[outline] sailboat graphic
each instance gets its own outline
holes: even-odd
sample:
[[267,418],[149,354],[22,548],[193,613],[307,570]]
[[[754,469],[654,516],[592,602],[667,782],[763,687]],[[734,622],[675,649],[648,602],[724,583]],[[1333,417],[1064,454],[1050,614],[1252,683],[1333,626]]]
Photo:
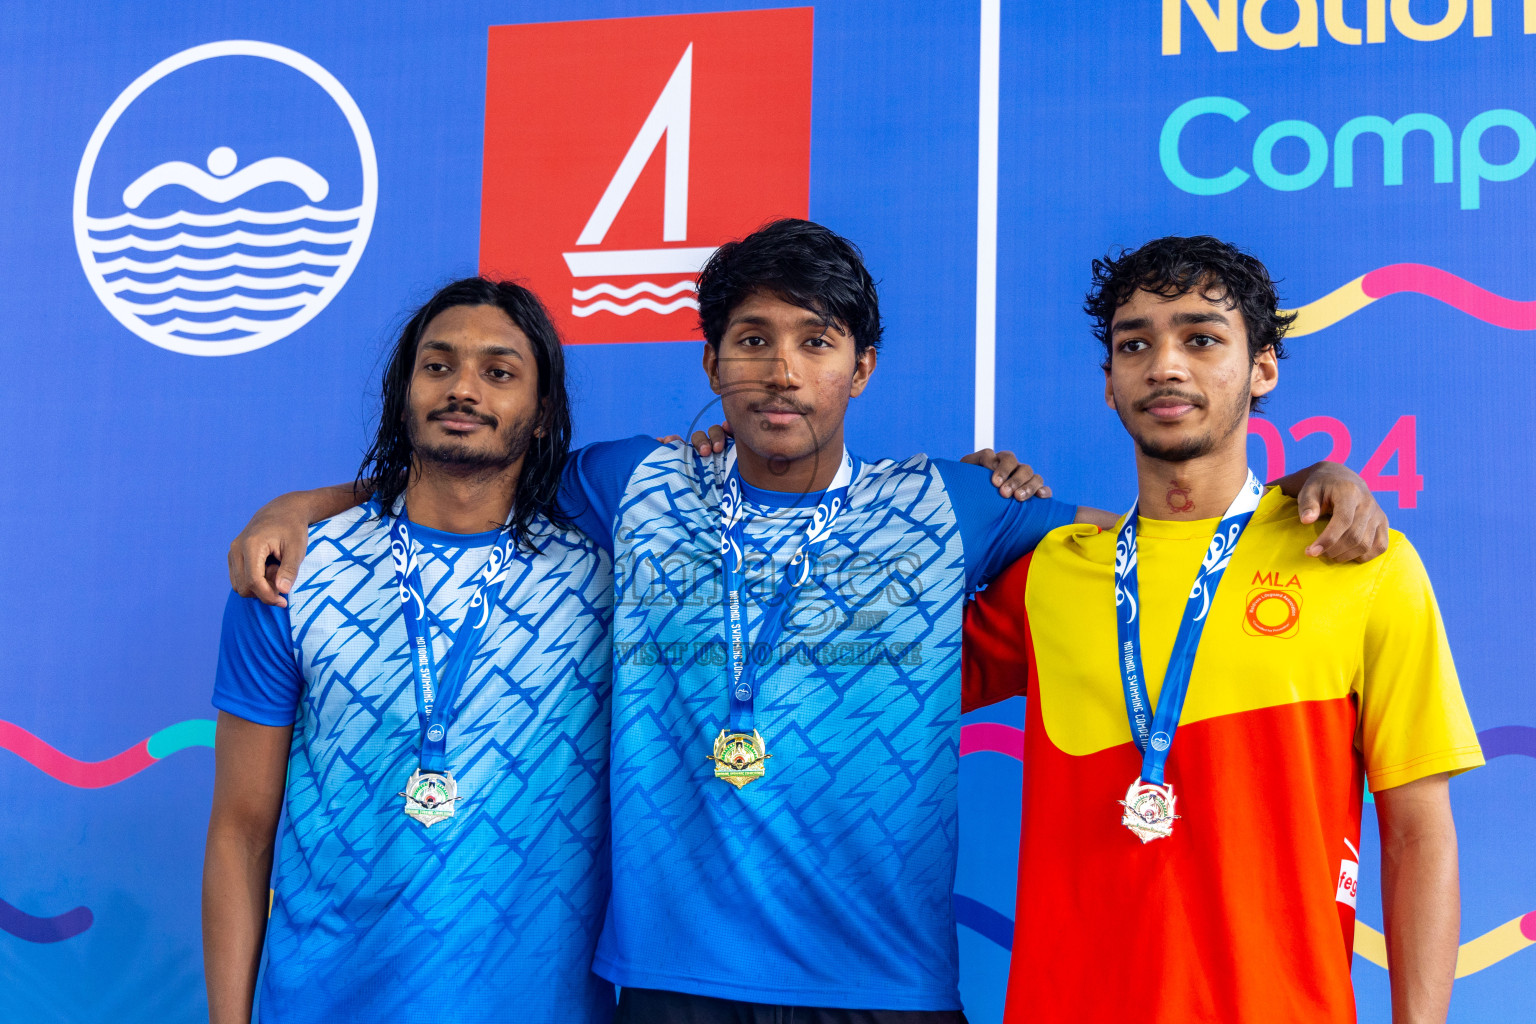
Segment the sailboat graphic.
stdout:
[[[586,249],[580,247],[601,245],[653,153],[665,138],[665,172],[663,225],[663,242],[687,242],[693,48],[689,43],[577,239],[578,250],[562,254],[574,278],[689,275],[668,285],[647,279],[623,288],[611,280],[572,289],[572,315],[585,318],[602,312],[626,317],[642,310],[664,315],[683,309],[698,309],[696,276],[714,250],[714,246],[673,246],[644,250]],[[598,296],[632,300],[622,304]]]
[[[248,338],[301,314],[317,300],[346,257],[358,231],[362,208],[328,209],[315,206],[330,194],[330,182],[311,166],[287,156],[269,156],[240,167],[238,153],[223,145],[209,152],[202,167],[178,159],[160,163],[137,177],[122,191],[123,214],[87,218],[89,249],[110,292],[148,326],[192,342],[228,342]],[[210,204],[230,206],[253,191],[275,185],[286,186],[307,200],[284,210],[253,210],[238,207],[207,214],[182,209],[162,217],[144,217],[135,212],[153,196],[170,197],[178,189],[189,202],[195,195]]]

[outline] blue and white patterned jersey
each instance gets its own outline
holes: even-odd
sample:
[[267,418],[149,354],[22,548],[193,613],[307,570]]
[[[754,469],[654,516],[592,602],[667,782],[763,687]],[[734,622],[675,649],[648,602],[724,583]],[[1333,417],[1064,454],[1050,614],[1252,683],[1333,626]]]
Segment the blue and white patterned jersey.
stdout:
[[[308,552],[285,610],[233,595],[226,610],[214,704],[260,725],[294,725],[259,1008],[265,1023],[604,1022],[613,1014],[614,988],[589,970],[609,889],[607,789],[612,581],[610,557],[579,533],[535,532],[536,555],[517,550],[458,698],[447,740],[447,762],[461,793],[457,816],[428,828],[404,815],[401,793],[419,758],[421,729],[387,522],[372,503],[311,527]],[[442,665],[497,534],[454,535],[412,525],[436,663]]]
[[[612,544],[615,577],[612,799],[614,887],[594,969],[620,985],[780,1004],[849,1008],[939,1010],[960,1007],[952,895],[956,864],[962,603],[966,595],[1075,514],[1075,508],[1043,499],[1021,503],[998,496],[985,469],[918,456],[902,462],[857,460],[847,502],[773,649],[757,648],[756,726],[768,745],[767,775],[739,790],[715,777],[707,755],[730,717],[719,533],[724,457],[701,458],[684,446],[634,439],[584,448],[567,470],[568,506],[587,535]],[[746,629],[751,641],[815,507],[815,499],[745,487]]]

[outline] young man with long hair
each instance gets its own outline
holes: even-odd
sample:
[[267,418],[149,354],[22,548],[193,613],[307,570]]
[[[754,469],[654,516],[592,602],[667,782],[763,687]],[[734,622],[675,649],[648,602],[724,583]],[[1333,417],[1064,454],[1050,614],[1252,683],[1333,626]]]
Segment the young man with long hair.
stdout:
[[526,288],[475,278],[439,290],[404,326],[385,372],[378,434],[358,476],[368,501],[308,529],[307,556],[282,608],[233,594],[226,609],[214,701],[219,710],[215,793],[204,872],[205,961],[212,1024],[247,1024],[264,947],[260,1010],[265,1024],[427,1021],[604,1022],[613,1014],[613,987],[589,971],[608,891],[607,712],[612,581],[610,558],[559,514],[555,500],[571,433],[561,345],[542,305]]
[[[623,987],[618,1017],[627,1022],[769,1021],[793,1009],[796,1021],[833,1024],[962,1020],[952,899],[956,858],[961,609],[964,599],[1060,524],[1113,521],[1107,514],[1041,499],[1018,502],[999,495],[987,468],[917,456],[902,460],[860,458],[843,444],[846,408],[869,384],[883,335],[876,291],[856,246],[820,225],[786,219],[716,251],[698,279],[704,370],[736,435],[734,446],[707,455],[647,438],[591,445],[569,460],[566,511],[615,561],[612,754],[613,890],[594,968]],[[289,570],[292,531],[341,497],[334,493],[286,500],[254,521],[231,554],[241,587],[266,587],[260,567],[275,548]],[[1313,481],[1325,500],[1358,500],[1363,489],[1353,474],[1330,468]],[[1334,531],[1363,552],[1375,531],[1375,511]]]
[[968,707],[1028,694],[1018,905],[1006,1019],[1021,1024],[1223,1021],[1232,1024],[1353,1024],[1351,974],[1363,783],[1373,792],[1381,837],[1381,885],[1395,1022],[1445,1021],[1458,949],[1457,850],[1446,779],[1483,762],[1429,581],[1413,545],[1394,531],[1386,555],[1365,565],[1305,558],[1319,528],[1299,522],[1294,501],[1253,477],[1245,457],[1249,411],[1276,386],[1287,326],[1265,266],[1228,244],[1205,236],[1164,238],[1096,262],[1086,306],[1104,350],[1105,396],[1135,445],[1135,505],[1115,528],[1062,527],[1000,576],[967,613],[965,695]]

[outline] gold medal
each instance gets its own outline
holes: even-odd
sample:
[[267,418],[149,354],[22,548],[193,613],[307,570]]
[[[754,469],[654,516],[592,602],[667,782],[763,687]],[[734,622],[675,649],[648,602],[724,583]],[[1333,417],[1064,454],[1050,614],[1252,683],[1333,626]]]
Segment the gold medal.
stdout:
[[764,777],[766,769],[765,760],[773,755],[767,753],[764,740],[755,728],[750,735],[743,733],[727,733],[723,728],[714,742],[713,753],[707,758],[714,762],[714,776],[740,789],[750,782]]

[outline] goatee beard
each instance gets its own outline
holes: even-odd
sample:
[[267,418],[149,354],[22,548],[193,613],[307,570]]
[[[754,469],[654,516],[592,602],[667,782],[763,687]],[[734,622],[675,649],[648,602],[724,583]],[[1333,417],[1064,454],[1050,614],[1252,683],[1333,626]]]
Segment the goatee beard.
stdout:
[[[448,442],[433,443],[424,440],[416,419],[412,417],[407,422],[407,435],[413,455],[418,462],[458,474],[471,474],[504,469],[524,457],[531,445],[534,434],[534,417],[531,415],[522,419],[510,421],[496,431],[496,439],[501,442],[499,448],[475,449],[464,443]],[[464,412],[459,406],[449,406],[440,412]]]
[[[1245,387],[1232,406],[1230,419],[1224,430],[1215,431],[1167,445],[1160,445],[1148,438],[1132,433],[1133,438],[1143,455],[1162,462],[1179,463],[1191,461],[1210,454],[1242,425],[1251,405],[1251,390]],[[1122,415],[1122,423],[1129,427]]]
[[1209,454],[1216,448],[1216,439],[1211,433],[1200,437],[1188,439],[1177,444],[1169,446],[1160,446],[1144,438],[1136,438],[1136,442],[1141,452],[1147,457],[1165,462],[1176,463],[1191,461]]

